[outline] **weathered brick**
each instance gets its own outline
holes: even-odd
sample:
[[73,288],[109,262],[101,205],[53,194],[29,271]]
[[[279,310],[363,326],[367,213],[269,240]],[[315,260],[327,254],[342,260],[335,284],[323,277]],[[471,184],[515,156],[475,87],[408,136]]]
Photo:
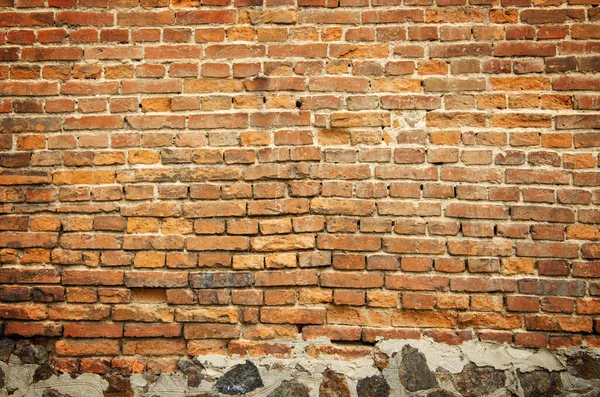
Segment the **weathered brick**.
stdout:
[[[46,11],[42,0],[0,0],[0,43],[0,168],[0,264],[0,309],[5,335],[17,338],[57,338],[55,366],[60,372],[130,373],[178,371],[175,355],[223,354],[292,356],[291,344],[266,340],[328,337],[332,342],[373,343],[379,338],[404,339],[428,337],[437,342],[457,344],[476,338],[534,348],[600,345],[593,332],[600,331],[599,306],[600,212],[598,137],[600,101],[600,57],[598,0],[540,1],[432,0],[299,0],[297,7],[284,1],[240,0],[81,0],[49,0]],[[368,346],[311,345],[306,352],[310,357],[360,358],[372,352]]]
[[265,323],[286,324],[323,324],[325,321],[325,309],[315,308],[280,308],[266,307],[261,310],[261,321]]
[[190,273],[190,286],[193,288],[224,288],[246,287],[251,285],[253,281],[253,277],[251,273],[247,272],[203,272],[199,273]]

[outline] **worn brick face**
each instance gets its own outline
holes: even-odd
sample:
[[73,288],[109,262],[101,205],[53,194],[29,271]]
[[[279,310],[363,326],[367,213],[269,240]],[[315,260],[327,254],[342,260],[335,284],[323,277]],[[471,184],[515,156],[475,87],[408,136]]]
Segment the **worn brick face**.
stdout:
[[0,161],[0,330],[8,337],[55,338],[55,354],[89,369],[109,355],[113,368],[126,368],[133,355],[155,357],[212,352],[287,355],[289,351],[263,340],[328,338],[333,341],[372,342],[378,337],[453,339],[447,335],[473,335],[485,341],[498,334],[505,341],[544,347],[546,339],[571,337],[582,342],[586,333],[598,332],[600,260],[600,39],[597,1],[498,2],[424,1],[341,1],[302,0],[269,4],[253,0],[167,1],[98,1],[0,2]]

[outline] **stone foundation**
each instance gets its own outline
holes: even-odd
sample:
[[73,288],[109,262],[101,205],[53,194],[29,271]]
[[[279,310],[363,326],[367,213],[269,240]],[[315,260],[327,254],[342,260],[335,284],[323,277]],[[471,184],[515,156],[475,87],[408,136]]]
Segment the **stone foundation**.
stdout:
[[372,354],[351,360],[332,355],[308,356],[305,343],[298,343],[291,358],[276,358],[272,356],[233,357],[213,355],[179,359],[177,372],[158,374],[129,374],[117,371],[101,374],[62,373],[53,366],[53,359],[44,346],[13,341],[5,338],[0,341],[0,397],[205,397],[236,395],[263,397],[385,397],[389,396],[426,397],[549,397],[600,396],[600,349],[574,348],[552,350],[519,348],[487,342],[469,341],[459,345],[440,344],[429,339],[380,341],[375,345]]

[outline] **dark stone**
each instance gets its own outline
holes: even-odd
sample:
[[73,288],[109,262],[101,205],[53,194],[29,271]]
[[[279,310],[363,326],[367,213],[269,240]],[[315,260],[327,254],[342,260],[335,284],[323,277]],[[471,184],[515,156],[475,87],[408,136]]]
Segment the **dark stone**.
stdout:
[[0,338],[0,361],[7,361],[14,350],[15,348],[15,341],[9,338]]
[[42,346],[38,345],[28,345],[21,348],[14,350],[12,353],[20,359],[21,364],[36,364],[40,365],[46,362],[48,358],[47,350]]
[[453,377],[452,382],[456,390],[461,393],[465,397],[482,397],[487,396],[496,390],[505,386],[506,376],[504,372],[496,370],[492,367],[478,367],[472,363],[465,366],[462,372]]
[[216,390],[223,394],[236,395],[247,393],[263,386],[263,383],[257,368],[252,362],[247,361],[243,364],[238,364],[219,378],[215,386]]
[[525,397],[552,397],[561,393],[562,385],[559,372],[551,372],[543,370],[539,370],[526,373],[517,372]]
[[437,387],[438,383],[434,373],[429,368],[425,357],[419,350],[408,345],[405,345],[402,351],[402,360],[398,372],[402,385],[409,391],[416,391],[430,389]]
[[44,363],[36,369],[36,370],[33,377],[33,382],[36,383],[40,381],[46,380],[56,373],[53,369],[51,365],[47,363]]
[[0,369],[0,389],[4,387],[5,383],[5,374],[1,367]]
[[579,352],[574,355],[567,358],[567,370],[570,375],[588,380],[595,379],[600,379],[600,359],[595,358],[588,354],[584,352]]
[[309,374],[310,374],[310,371],[309,371],[301,365],[298,362],[295,366],[295,370]]
[[427,394],[426,397],[456,397],[457,395],[447,390],[441,389],[437,389]]
[[350,397],[350,391],[345,378],[344,375],[335,372],[331,370],[327,369],[323,375],[323,379],[320,385],[319,394],[320,397]]
[[134,392],[131,386],[129,377],[114,374],[110,374],[103,377],[109,383],[108,387],[104,393],[104,397],[134,397]]
[[268,397],[278,397],[282,396],[287,397],[310,397],[310,390],[307,386],[300,383],[294,380],[284,380],[275,390],[268,395]]
[[390,393],[390,387],[387,382],[385,378],[381,375],[370,376],[359,381],[357,385],[357,391],[358,397],[388,397]]
[[186,359],[180,359],[178,362],[178,366],[181,371],[184,372],[187,378],[187,383],[189,387],[193,387],[195,388],[199,386],[201,382],[202,378],[200,371],[203,368],[200,368],[191,361]]
[[60,393],[60,392],[54,389],[50,388],[46,388],[43,393],[42,396],[43,397],[72,397],[69,395]]

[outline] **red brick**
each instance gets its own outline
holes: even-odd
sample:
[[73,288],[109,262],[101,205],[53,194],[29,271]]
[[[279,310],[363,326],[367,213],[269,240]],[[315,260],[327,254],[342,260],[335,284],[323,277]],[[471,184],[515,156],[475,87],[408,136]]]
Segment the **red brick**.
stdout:
[[287,323],[292,324],[323,324],[325,321],[325,310],[316,308],[278,308],[266,307],[261,310],[261,321],[264,323],[270,323],[283,324]]
[[170,11],[162,11],[158,12],[117,12],[117,25],[124,26],[156,26],[169,25],[175,23],[175,15]]
[[68,323],[64,325],[63,334],[64,337],[75,338],[120,338],[123,334],[123,326],[119,324],[91,323]]
[[[582,334],[600,330],[598,316],[600,240],[600,191],[598,119],[600,84],[596,76],[600,51],[597,0],[570,0],[567,8],[558,1],[476,0],[469,6],[465,0],[373,0],[300,0],[297,10],[284,0],[263,4],[263,0],[174,0],[171,9],[164,0],[81,0],[50,0],[45,12],[41,0],[0,0],[0,43],[6,44],[0,52],[0,114],[0,198],[5,213],[0,217],[0,308],[6,336],[58,338],[59,354],[56,367],[64,371],[147,373],[177,372],[176,355],[226,354],[291,356],[292,346],[267,339],[296,339],[303,325],[305,340],[324,336],[335,342],[375,342],[377,338],[431,338],[438,343],[459,344],[475,338],[530,347],[600,346],[596,338]],[[371,351],[369,347],[315,345],[306,350],[311,357],[359,358]],[[152,357],[121,358],[120,354]]]
[[71,340],[67,339],[57,341],[55,346],[57,356],[96,356],[100,355],[105,356],[114,356],[120,354],[120,346],[118,341],[114,340],[88,339],[90,340]]
[[411,290],[422,291],[440,291],[447,290],[449,281],[447,276],[442,276],[400,275],[391,275],[385,278],[386,288],[389,289]]
[[5,322],[4,335],[11,336],[17,336],[26,338],[39,336],[46,337],[56,337],[61,335],[63,326],[57,323],[43,322]]

